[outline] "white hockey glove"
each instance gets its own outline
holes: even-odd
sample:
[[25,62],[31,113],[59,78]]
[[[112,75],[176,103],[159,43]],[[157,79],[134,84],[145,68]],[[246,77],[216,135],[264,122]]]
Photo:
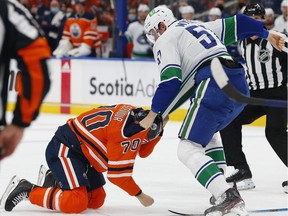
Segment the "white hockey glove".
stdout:
[[139,195],[135,196],[140,202],[144,207],[146,207],[150,206],[154,203],[154,199],[148,195],[144,193],[141,191],[141,193]]
[[77,57],[84,56],[88,56],[91,52],[91,47],[85,43],[81,43],[81,45],[77,48],[71,49],[73,50],[68,51],[68,55],[70,56]]
[[53,55],[57,58],[60,58],[68,54],[66,53],[73,48],[73,47],[69,40],[67,39],[63,39],[61,40],[60,41],[58,47],[53,51]]

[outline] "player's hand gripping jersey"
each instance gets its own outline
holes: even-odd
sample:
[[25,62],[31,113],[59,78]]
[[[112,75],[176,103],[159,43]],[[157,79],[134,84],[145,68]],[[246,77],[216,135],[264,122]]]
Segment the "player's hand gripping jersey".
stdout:
[[131,105],[123,104],[113,106],[101,107],[91,110],[80,115],[76,118],[68,120],[68,123],[70,127],[75,133],[81,144],[81,148],[85,156],[98,172],[102,172],[107,171],[107,178],[112,182],[124,190],[132,196],[137,194],[142,190],[135,182],[132,177],[134,163],[136,156],[145,157],[149,156],[152,152],[160,137],[155,138],[154,140],[148,141],[147,136],[148,130],[143,130],[139,125],[134,123],[134,117],[130,112],[137,107]]
[[[198,70],[202,67],[204,63],[217,56],[231,58],[228,53],[225,46],[244,38],[256,35],[262,38],[267,38],[269,32],[263,28],[264,23],[254,20],[244,15],[240,14],[235,16],[224,19],[220,19],[212,22],[202,23],[192,21],[182,20],[174,22],[160,38],[155,42],[153,49],[155,61],[158,63],[158,68],[161,74],[161,81],[153,99],[152,105],[152,109],[155,113],[162,112],[166,110],[171,111],[168,107],[173,99],[179,100],[183,102],[192,95],[186,92],[191,92],[195,86],[195,82],[194,78]],[[180,90],[184,93],[179,94]]]

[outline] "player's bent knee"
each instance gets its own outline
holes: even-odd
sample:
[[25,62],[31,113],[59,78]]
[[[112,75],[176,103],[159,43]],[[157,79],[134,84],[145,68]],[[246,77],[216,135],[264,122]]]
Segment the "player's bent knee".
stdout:
[[204,149],[201,145],[191,141],[187,140],[181,140],[178,146],[178,150],[177,152],[178,158],[182,163],[186,165],[187,164],[189,160],[194,159],[192,160],[196,160],[201,157],[202,157],[204,153]]
[[92,208],[95,209],[99,208],[104,204],[106,196],[106,193],[103,187],[100,187],[100,188],[93,190],[89,192],[88,193],[88,208]]
[[59,202],[60,210],[65,213],[79,213],[87,209],[88,205],[88,199],[86,186],[81,186],[81,187],[70,190],[64,191],[62,193]]

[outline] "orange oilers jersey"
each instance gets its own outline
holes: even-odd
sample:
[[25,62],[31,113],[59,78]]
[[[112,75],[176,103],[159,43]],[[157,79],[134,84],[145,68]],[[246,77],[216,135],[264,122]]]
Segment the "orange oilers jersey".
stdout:
[[148,142],[147,137],[148,128],[127,138],[124,133],[124,128],[126,128],[129,123],[129,116],[131,111],[137,107],[127,104],[120,104],[113,106],[101,107],[86,112],[73,119],[68,119],[68,124],[77,136],[81,144],[81,148],[85,156],[98,172],[102,172],[107,171],[107,179],[124,190],[128,193],[133,196],[140,192],[140,188],[134,181],[132,177],[133,168],[136,156],[145,157],[149,156],[160,139],[160,137]]
[[91,47],[92,48],[99,40],[99,38],[97,30],[97,20],[94,15],[89,13],[85,12],[83,16],[80,17],[76,14],[74,14],[66,20],[63,32],[62,39],[69,39],[73,46],[75,48],[80,47],[81,43],[85,43]]

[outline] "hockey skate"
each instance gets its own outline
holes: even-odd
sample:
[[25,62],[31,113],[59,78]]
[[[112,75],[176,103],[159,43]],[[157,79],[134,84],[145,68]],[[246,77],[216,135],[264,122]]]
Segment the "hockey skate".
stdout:
[[283,186],[284,193],[288,194],[288,181],[284,181],[282,184],[282,188]]
[[248,216],[248,212],[245,209],[245,204],[237,190],[233,188],[231,188],[221,195],[221,197],[216,200],[215,205],[205,210],[204,215],[207,216]]
[[8,196],[11,191],[15,189],[15,188],[19,182],[20,181],[17,176],[13,176],[5,190],[4,193],[1,198],[0,203],[0,208],[3,209]]
[[252,175],[250,171],[245,169],[235,169],[234,172],[230,176],[226,178],[226,182],[232,186],[235,182],[236,183],[238,190],[247,190],[255,188],[255,185],[253,181],[252,180]]
[[43,165],[41,165],[38,173],[37,184],[39,186],[49,188],[47,187],[52,187],[56,186],[56,182],[53,176],[52,171],[48,169],[48,168]]
[[14,207],[24,200],[28,200],[29,199],[29,195],[35,185],[32,184],[28,181],[24,179],[20,180],[15,176],[11,179],[11,180],[6,189],[1,199],[1,207],[4,207],[6,211],[12,211]]

